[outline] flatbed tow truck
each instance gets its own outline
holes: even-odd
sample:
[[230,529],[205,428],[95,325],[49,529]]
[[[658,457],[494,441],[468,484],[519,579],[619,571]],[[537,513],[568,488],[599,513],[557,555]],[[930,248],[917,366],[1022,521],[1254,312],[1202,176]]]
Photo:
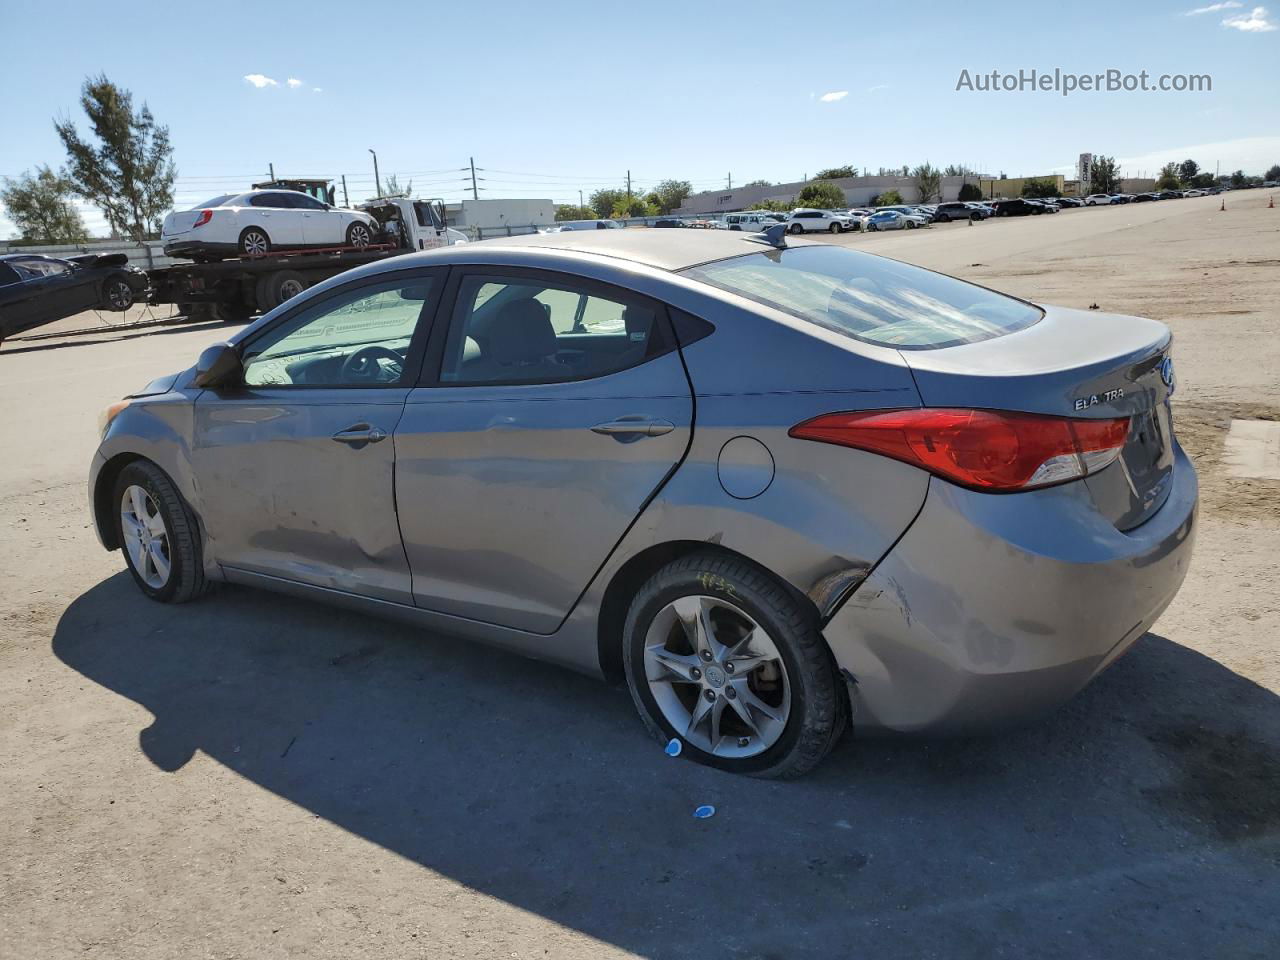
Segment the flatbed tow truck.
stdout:
[[266,312],[320,281],[355,267],[402,254],[467,242],[465,235],[445,225],[441,200],[414,200],[404,197],[380,197],[356,206],[375,217],[381,227],[375,243],[360,247],[336,247],[321,249],[271,251],[265,255],[208,262],[194,262],[150,269],[148,302],[154,305],[175,304],[190,321],[244,322],[256,313]]

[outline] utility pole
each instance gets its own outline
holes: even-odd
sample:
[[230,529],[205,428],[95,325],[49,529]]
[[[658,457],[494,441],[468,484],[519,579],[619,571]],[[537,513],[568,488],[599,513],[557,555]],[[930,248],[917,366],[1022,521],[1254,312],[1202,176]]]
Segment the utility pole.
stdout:
[[631,174],[629,169],[626,174],[626,191],[628,200],[630,200],[632,195],[631,178]]
[[727,175],[727,190],[732,191],[732,176],[730,171]]
[[478,191],[476,175],[476,170],[473,157],[469,157],[472,186],[473,199],[478,200]]
[[579,188],[579,201],[580,199],[579,206],[580,210],[586,206],[583,199],[583,191]]
[[275,181],[275,177],[273,163],[269,163],[269,176],[271,181]]
[[381,197],[382,193],[380,183],[380,179],[378,170],[377,157],[376,153],[372,148],[368,148],[368,152],[372,153],[375,176],[375,195]]
[[341,176],[344,199],[344,207],[350,207],[346,179],[344,173]]

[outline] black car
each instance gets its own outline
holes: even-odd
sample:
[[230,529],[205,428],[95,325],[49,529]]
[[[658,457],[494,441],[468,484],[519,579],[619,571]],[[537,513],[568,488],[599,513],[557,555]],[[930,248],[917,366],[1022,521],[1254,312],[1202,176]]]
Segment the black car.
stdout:
[[1141,193],[1134,195],[1132,202],[1136,203],[1155,201],[1161,199],[1160,195],[1153,193]]
[[1119,193],[1110,195],[1112,196],[1111,204],[1113,205],[1130,203],[1134,200],[1133,196],[1126,194]]
[[652,225],[652,227],[659,228],[684,228],[687,226],[683,220],[673,218],[657,219]]
[[1059,197],[1054,200],[1060,207],[1067,208],[1077,208],[1082,206],[1082,202],[1080,199],[1072,197]]
[[129,265],[125,254],[89,255],[60,259],[36,254],[14,253],[0,256],[0,341],[11,335],[91,309],[125,311],[135,303],[148,287],[148,278],[145,272]]
[[1173,190],[1165,190],[1159,192],[1158,197],[1160,199],[1179,199],[1183,198],[1183,194],[1179,191]]
[[974,220],[978,221],[986,219],[986,213],[981,209],[967,202],[956,201],[939,204],[933,216],[933,222],[948,222],[952,220]]
[[1046,213],[1045,207],[1032,201],[1022,198],[995,201],[994,205],[997,217],[1010,216],[1039,215]]

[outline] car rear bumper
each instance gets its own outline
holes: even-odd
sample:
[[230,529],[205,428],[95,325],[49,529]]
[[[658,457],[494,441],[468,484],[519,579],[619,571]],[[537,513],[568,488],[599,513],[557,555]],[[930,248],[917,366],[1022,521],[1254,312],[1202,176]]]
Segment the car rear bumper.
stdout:
[[851,675],[856,729],[965,734],[990,729],[1046,712],[1069,699],[1148,630],[1172,600],[1185,577],[1194,541],[1198,486],[1193,466],[1180,448],[1176,452],[1171,493],[1163,507],[1140,527],[1121,533],[1097,511],[1083,482],[1006,496],[972,492],[933,478],[922,511],[908,531],[823,630],[840,667]]
[[238,252],[237,244],[231,243],[214,243],[195,240],[175,239],[164,241],[163,252],[165,256],[183,257],[194,255],[219,254],[234,254]]

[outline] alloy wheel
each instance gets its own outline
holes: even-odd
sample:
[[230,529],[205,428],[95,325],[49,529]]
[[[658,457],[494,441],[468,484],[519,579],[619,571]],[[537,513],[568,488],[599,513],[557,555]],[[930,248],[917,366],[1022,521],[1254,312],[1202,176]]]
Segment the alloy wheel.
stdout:
[[144,488],[138,485],[130,485],[125,489],[121,503],[121,531],[130,562],[141,579],[153,589],[162,589],[169,580],[172,564],[168,533],[156,502]]
[[267,237],[263,233],[256,231],[250,231],[243,236],[242,243],[243,251],[250,256],[265,255],[268,251],[269,243]]
[[350,246],[363,247],[368,245],[371,241],[371,235],[367,226],[361,223],[352,226],[350,233]]
[[645,634],[643,657],[645,677],[651,695],[670,726],[690,744],[719,758],[749,758],[763,753],[777,742],[787,726],[791,704],[791,692],[786,667],[776,644],[760,624],[739,607],[720,598],[694,594],[674,600],[657,613]]
[[120,311],[128,309],[133,304],[133,293],[127,282],[123,280],[114,280],[108,288],[108,301],[113,308]]

